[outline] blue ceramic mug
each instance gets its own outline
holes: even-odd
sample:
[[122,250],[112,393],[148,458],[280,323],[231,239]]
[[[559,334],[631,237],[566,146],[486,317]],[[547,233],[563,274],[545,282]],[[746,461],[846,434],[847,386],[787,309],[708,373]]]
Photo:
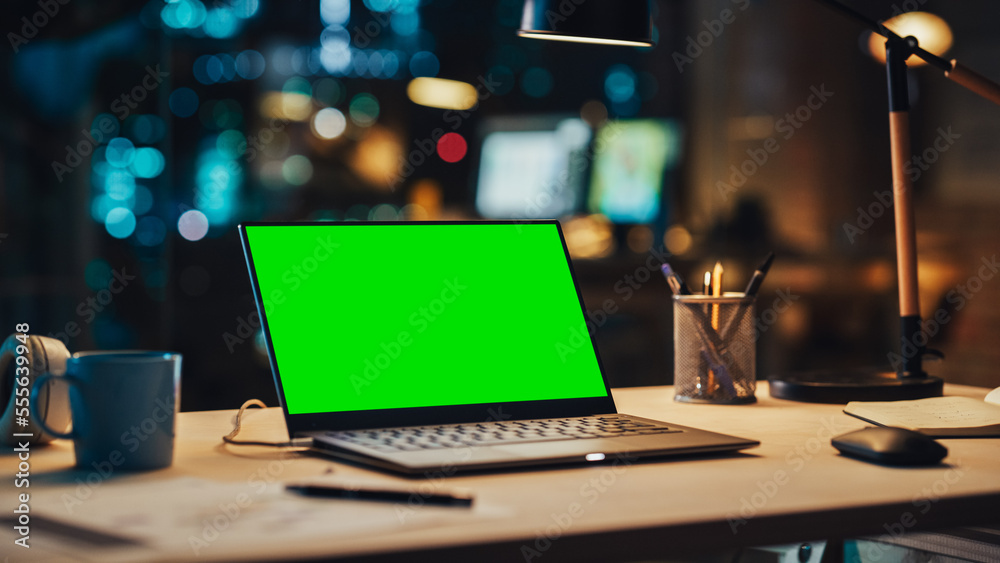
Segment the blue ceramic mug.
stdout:
[[[97,470],[103,475],[116,470],[138,470],[162,468],[172,465],[176,414],[179,409],[179,396],[182,355],[174,353],[151,351],[89,351],[75,353],[67,360],[65,374],[60,376],[47,373],[38,378],[33,386],[30,404],[33,415],[45,431],[58,437],[73,440],[77,467]],[[64,433],[47,427],[38,415],[38,391],[50,377],[70,385],[71,430]]]

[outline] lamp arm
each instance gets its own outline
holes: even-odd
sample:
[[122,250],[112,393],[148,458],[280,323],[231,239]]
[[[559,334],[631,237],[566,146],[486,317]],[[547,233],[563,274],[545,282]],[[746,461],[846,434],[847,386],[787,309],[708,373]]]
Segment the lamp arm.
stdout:
[[995,104],[1000,105],[1000,85],[967,68],[954,59],[949,62],[949,68],[945,72],[945,76],[957,83],[974,92],[980,96],[991,101]]
[[[955,60],[949,61],[925,50],[914,44],[912,54],[944,72],[946,77],[1000,106],[1000,85],[969,69]],[[820,3],[863,24],[872,31],[889,39],[899,39],[898,35],[879,22],[836,0],[815,0]]]

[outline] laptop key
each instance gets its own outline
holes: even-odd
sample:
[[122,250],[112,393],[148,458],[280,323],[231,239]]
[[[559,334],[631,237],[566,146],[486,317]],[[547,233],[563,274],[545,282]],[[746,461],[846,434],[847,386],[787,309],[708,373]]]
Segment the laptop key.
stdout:
[[513,443],[521,443],[613,437],[679,432],[671,428],[616,415],[599,415],[591,417],[512,421],[414,427],[390,428],[374,430],[330,432],[329,436],[382,452],[465,447]]

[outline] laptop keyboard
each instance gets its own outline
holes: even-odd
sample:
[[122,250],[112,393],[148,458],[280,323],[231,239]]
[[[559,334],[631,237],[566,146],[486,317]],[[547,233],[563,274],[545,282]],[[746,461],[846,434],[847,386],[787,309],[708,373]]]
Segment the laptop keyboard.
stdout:
[[626,415],[612,414],[584,417],[506,421],[346,431],[336,431],[325,433],[328,437],[371,448],[380,452],[390,452],[520,443],[672,433],[682,431],[666,426],[635,419]]

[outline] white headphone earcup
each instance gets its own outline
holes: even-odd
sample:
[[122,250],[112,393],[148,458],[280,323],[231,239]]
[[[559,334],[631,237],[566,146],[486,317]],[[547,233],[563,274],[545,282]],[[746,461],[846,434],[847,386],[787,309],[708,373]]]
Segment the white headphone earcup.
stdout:
[[[13,446],[20,442],[45,443],[55,438],[42,430],[29,412],[26,417],[27,395],[16,395],[17,381],[26,376],[16,373],[16,356],[21,355],[27,357],[28,387],[33,390],[36,379],[46,372],[61,376],[65,371],[69,352],[62,342],[53,338],[35,335],[27,335],[26,342],[22,343],[17,337],[22,335],[15,334],[8,337],[0,349],[0,406],[3,410],[0,420],[0,441]],[[67,385],[49,380],[43,388],[36,390],[39,414],[48,426],[58,431],[64,431],[70,426],[71,418]],[[27,354],[17,354],[17,348],[20,344],[27,348]],[[30,437],[14,436],[15,433],[32,435]],[[28,420],[26,425],[17,424],[24,419]]]

